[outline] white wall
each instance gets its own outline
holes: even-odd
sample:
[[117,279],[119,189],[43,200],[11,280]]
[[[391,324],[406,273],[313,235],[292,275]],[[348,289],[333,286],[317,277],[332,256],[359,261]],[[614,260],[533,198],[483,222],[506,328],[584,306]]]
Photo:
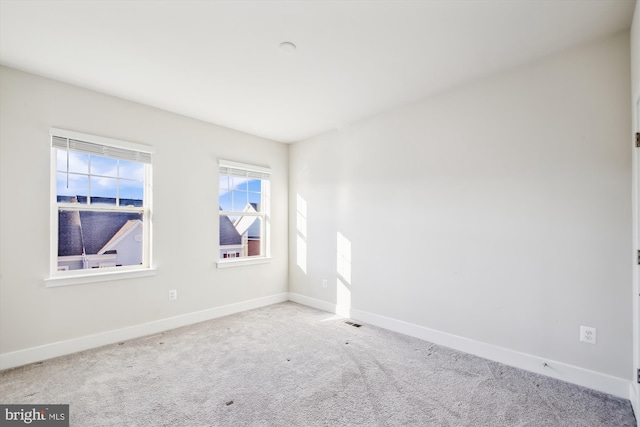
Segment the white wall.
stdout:
[[[636,3],[633,21],[630,33],[631,53],[631,74],[632,96],[631,100],[633,113],[632,116],[633,132],[640,132],[640,113],[637,106],[640,101],[640,6]],[[633,371],[636,372],[640,367],[640,356],[639,352],[640,348],[640,333],[638,297],[640,290],[637,264],[633,263],[632,271],[633,273],[633,291],[631,295],[633,303]],[[640,250],[639,220],[640,216],[639,211],[639,192],[638,183],[640,175],[640,153],[639,149],[631,148],[635,151],[633,166],[633,203],[634,227],[632,235],[634,236],[634,251]],[[635,414],[640,414],[640,385],[635,381],[633,381],[633,392],[631,398]],[[632,137],[630,143],[633,148],[634,142]]]
[[[0,71],[1,114],[0,127],[0,353],[6,354],[89,336],[275,295],[287,296],[287,189],[288,147],[284,145],[123,100],[3,67]],[[156,146],[154,161],[154,221],[153,252],[157,275],[152,277],[52,288],[46,288],[43,283],[49,272],[49,201],[50,126]],[[272,167],[272,263],[217,270],[218,243],[217,158]],[[178,289],[178,301],[168,301],[168,289]],[[113,334],[104,339],[117,339],[119,334]],[[92,342],[103,343],[102,338]]]
[[640,7],[636,1],[636,5],[631,30],[631,52],[632,74],[632,84],[634,99],[635,101],[640,95]]
[[[630,257],[631,239],[631,190],[629,32],[625,32],[384,114],[322,136],[291,145],[289,152],[290,197],[290,291],[305,298],[336,304],[338,279],[350,289],[352,308],[477,341],[630,380],[632,363],[632,317]],[[351,243],[350,283],[337,273],[337,232]],[[306,254],[297,244],[296,201],[299,195],[307,202]],[[597,328],[597,345],[581,343],[578,339],[580,324]],[[306,259],[306,273],[298,264],[298,255]],[[328,288],[322,288],[322,279],[328,279]]]

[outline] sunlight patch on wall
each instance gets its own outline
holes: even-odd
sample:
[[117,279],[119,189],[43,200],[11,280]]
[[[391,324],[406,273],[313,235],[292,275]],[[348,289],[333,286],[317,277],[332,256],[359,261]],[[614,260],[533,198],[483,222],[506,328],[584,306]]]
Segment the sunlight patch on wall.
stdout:
[[297,237],[297,265],[306,275],[307,271],[307,244],[303,237],[299,235]]
[[337,234],[337,272],[343,279],[347,284],[351,284],[351,242],[339,232]]
[[337,277],[336,284],[336,314],[340,316],[346,317],[350,317],[351,301],[351,292],[349,288]]
[[336,313],[340,315],[348,317],[350,316],[351,303],[351,291],[349,287],[351,284],[351,243],[342,233],[338,232],[337,235],[337,250],[336,265],[338,276],[336,283]]
[[297,204],[296,202],[297,210],[296,216],[297,238],[296,243],[297,265],[306,275],[307,271],[307,201],[299,194],[297,194]]

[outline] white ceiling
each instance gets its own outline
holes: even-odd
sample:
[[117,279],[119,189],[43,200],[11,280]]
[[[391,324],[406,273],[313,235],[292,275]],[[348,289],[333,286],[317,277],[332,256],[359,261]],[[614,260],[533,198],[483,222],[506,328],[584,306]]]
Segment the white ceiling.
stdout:
[[[523,0],[313,1],[14,1],[0,0],[0,63],[37,74],[285,143],[301,140],[446,89],[630,27],[636,0]],[[283,54],[278,47],[283,40],[298,45],[294,55]]]

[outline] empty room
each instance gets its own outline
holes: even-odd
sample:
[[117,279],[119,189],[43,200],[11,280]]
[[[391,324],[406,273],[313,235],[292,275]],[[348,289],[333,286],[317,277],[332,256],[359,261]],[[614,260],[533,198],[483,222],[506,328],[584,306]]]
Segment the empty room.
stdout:
[[640,407],[639,265],[640,261],[640,12],[635,0],[127,1],[0,0],[0,425],[63,426],[635,426]]

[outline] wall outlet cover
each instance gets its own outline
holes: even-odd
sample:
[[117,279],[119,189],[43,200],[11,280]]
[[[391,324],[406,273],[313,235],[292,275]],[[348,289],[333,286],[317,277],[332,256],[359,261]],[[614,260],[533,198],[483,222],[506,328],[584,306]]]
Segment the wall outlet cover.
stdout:
[[596,344],[596,328],[584,326],[580,326],[580,341],[589,343],[594,344]]

